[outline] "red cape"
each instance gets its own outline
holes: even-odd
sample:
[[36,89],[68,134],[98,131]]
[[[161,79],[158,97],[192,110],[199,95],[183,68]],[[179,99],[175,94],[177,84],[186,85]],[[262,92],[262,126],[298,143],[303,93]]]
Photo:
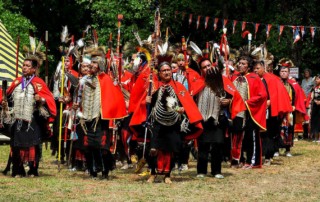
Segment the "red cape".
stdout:
[[72,69],[70,69],[69,72],[74,76],[77,78],[79,77],[79,73],[76,71]]
[[125,70],[123,75],[121,77],[121,83],[122,87],[128,91],[130,90],[129,84],[133,75],[133,74],[126,70]]
[[306,114],[306,109],[305,105],[306,97],[304,93],[302,88],[301,87],[296,81],[289,79],[287,80],[294,89],[295,93],[295,101],[294,106],[295,104],[295,110],[300,112],[304,114]]
[[288,83],[294,88],[295,94],[295,101],[294,106],[295,104],[296,118],[296,124],[302,123],[304,120],[308,120],[309,119],[306,112],[306,101],[307,99],[305,94],[303,90],[299,84],[295,81],[290,79],[288,79]]
[[[147,92],[149,85],[149,80],[151,68],[147,66],[142,70],[142,71],[135,82],[133,87],[130,93],[130,97],[129,104],[128,112],[129,114],[134,112],[135,111],[137,107],[142,107],[137,104],[146,100]],[[158,79],[157,75],[154,72],[153,74],[153,83],[156,83]],[[143,114],[146,113],[146,108],[142,109],[141,109]],[[131,82],[134,82],[132,79]]]
[[127,116],[125,102],[120,86],[115,86],[110,76],[104,73],[100,73],[97,77],[98,78],[101,90],[101,118],[104,120],[119,119],[123,118]]
[[[49,122],[53,122],[54,118],[56,115],[56,106],[55,101],[53,95],[45,83],[42,79],[38,77],[34,77],[31,82],[30,84],[34,87],[35,93],[36,95],[37,93],[40,97],[45,99],[49,112],[51,116],[48,120]],[[7,90],[7,94],[10,95],[13,91],[22,81],[22,78],[24,77],[18,77],[13,81],[11,85]],[[0,104],[2,101],[2,94],[1,92],[0,99]]]
[[189,93],[193,96],[194,96],[199,93],[201,89],[203,84],[203,80],[201,76],[196,71],[191,68],[187,68],[186,71],[186,77],[188,81]]
[[[185,109],[185,113],[187,116],[189,120],[190,124],[194,125],[196,129],[186,136],[184,138],[188,140],[197,138],[202,132],[203,128],[202,127],[201,120],[202,122],[202,116],[197,107],[193,99],[185,88],[181,83],[171,80],[169,84],[170,85],[171,85],[175,92],[180,102],[184,108]],[[130,127],[137,126],[135,125],[140,125],[144,122],[146,121],[146,97],[145,96],[143,100],[142,98],[138,104],[137,102],[138,105],[132,116],[130,123]],[[163,84],[160,82],[156,82],[154,86],[156,90]],[[142,113],[142,111],[145,112],[145,113]]]
[[269,73],[265,73],[263,76],[267,84],[268,91],[270,99],[271,111],[271,116],[275,117],[276,116],[287,113],[292,111],[292,108],[290,98],[284,86],[279,77]]
[[[239,112],[244,111],[246,110],[246,106],[241,96],[232,82],[226,76],[222,76],[223,80],[224,88],[225,91],[233,97],[232,100],[232,102],[230,106],[231,119],[234,119]],[[200,91],[205,87],[205,83],[202,77],[202,86],[200,90]]]
[[251,117],[253,120],[261,129],[266,130],[266,119],[267,99],[267,93],[265,89],[265,87],[259,76],[253,73],[248,73],[250,74],[245,75],[248,85],[248,98],[245,102],[246,105]]

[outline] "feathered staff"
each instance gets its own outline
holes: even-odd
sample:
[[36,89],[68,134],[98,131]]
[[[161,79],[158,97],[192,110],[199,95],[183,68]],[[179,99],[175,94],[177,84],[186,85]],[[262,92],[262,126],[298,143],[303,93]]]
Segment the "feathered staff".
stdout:
[[111,54],[112,56],[112,33],[110,33],[109,37],[108,46],[108,50],[106,55],[107,65],[107,70],[110,75],[110,71],[112,59]]
[[[59,138],[58,153],[58,169],[60,172],[61,156],[61,149],[62,131],[62,124],[63,106],[63,102],[60,102],[60,108],[59,127],[59,135],[58,140]],[[65,58],[66,57],[62,56],[61,67],[61,82],[60,93],[60,97],[63,97],[64,91],[64,85],[65,71]],[[61,41],[63,45],[62,52],[63,56],[64,55],[65,43],[66,45],[68,34],[68,30],[67,26],[64,26],[61,35]]]
[[[60,102],[60,109],[59,126],[59,138],[58,155],[58,169],[60,172],[61,156],[61,148],[62,132],[62,123],[63,107],[63,102]],[[64,87],[64,77],[65,64],[64,60],[65,60],[64,56],[62,56],[62,60],[61,75],[61,82],[60,97],[64,96],[63,95]]]
[[185,67],[186,75],[188,86],[188,90],[191,95],[192,95],[191,88],[191,84],[189,78],[189,74],[187,70],[189,68],[188,64],[187,51],[187,44],[184,36],[182,36],[182,50],[184,55]]
[[48,86],[48,31],[45,31],[45,46],[46,48],[45,53],[46,57],[45,68],[45,81]]
[[98,35],[95,29],[92,29],[92,37],[95,49],[96,48],[98,48]]
[[227,32],[227,28],[223,28],[223,32],[220,43],[220,49],[221,53],[225,54],[224,55],[224,57],[226,72],[226,76],[229,77],[229,73],[228,60],[228,52],[229,52],[228,48],[228,44],[226,32]]
[[[154,39],[153,49],[152,56],[152,60],[153,60],[151,68],[152,67],[156,67],[157,65],[157,61],[156,57],[158,52],[158,39],[160,36],[160,15],[159,6],[157,5],[155,13],[154,23],[155,27],[153,35]],[[144,136],[143,151],[143,155],[142,157],[137,164],[137,167],[135,171],[136,173],[140,171],[146,163],[145,153],[146,149],[146,145],[148,129],[150,124],[149,121],[149,115],[151,111],[151,108],[150,103],[146,103],[147,112],[146,116],[146,120],[144,125],[145,129]],[[151,94],[153,87],[153,72],[151,69],[150,72],[148,84],[148,91],[147,96],[151,96]]]
[[169,35],[168,34],[169,28],[167,26],[166,31],[165,42],[168,43]]
[[123,20],[123,16],[122,14],[118,14],[117,18],[118,20],[118,30],[117,45],[117,54],[119,59],[118,60],[118,69],[119,83],[121,83],[121,76],[122,72],[121,63],[121,56],[122,58],[120,51],[120,37],[121,31],[120,33],[121,21]]
[[185,64],[185,68],[188,69],[188,65],[187,52],[187,46],[186,41],[184,36],[182,36],[182,49],[184,56]]

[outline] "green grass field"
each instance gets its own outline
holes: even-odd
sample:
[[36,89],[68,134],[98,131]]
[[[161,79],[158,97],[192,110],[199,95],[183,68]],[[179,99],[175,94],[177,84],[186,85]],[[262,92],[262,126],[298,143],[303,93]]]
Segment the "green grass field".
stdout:
[[[50,150],[44,150],[44,158],[40,165],[40,177],[34,178],[14,178],[0,174],[0,201],[203,201],[207,202],[212,201],[320,201],[320,144],[303,141],[295,142],[295,144],[291,154],[295,155],[291,158],[281,156],[274,160],[272,165],[261,169],[247,170],[228,168],[230,167],[224,162],[222,172],[226,179],[219,180],[212,177],[201,179],[196,179],[196,162],[191,161],[189,170],[184,172],[180,175],[175,172],[172,175],[173,184],[169,185],[162,183],[162,177],[158,179],[156,183],[152,184],[146,183],[147,176],[141,177],[133,173],[133,169],[124,171],[119,169],[112,172],[109,180],[92,180],[84,172],[71,172],[64,167],[59,173],[56,165],[51,163],[56,159],[50,155]],[[9,146],[3,145],[0,148],[0,169],[3,170],[5,166],[9,150]]]

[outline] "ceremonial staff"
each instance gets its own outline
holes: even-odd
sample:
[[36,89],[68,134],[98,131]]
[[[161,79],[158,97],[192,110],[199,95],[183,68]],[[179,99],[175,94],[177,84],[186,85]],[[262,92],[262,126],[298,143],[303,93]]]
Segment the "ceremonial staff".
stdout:
[[48,31],[45,31],[45,48],[46,46],[45,54],[46,58],[45,65],[45,82],[48,86]]
[[[62,63],[60,75],[61,81],[60,93],[60,97],[63,97],[64,93],[64,87],[65,71],[65,58],[64,54],[66,41],[67,40],[68,30],[66,25],[63,29],[61,36],[61,42],[63,43],[62,54],[63,54],[62,59]],[[58,150],[58,169],[60,172],[61,156],[61,149],[62,131],[62,125],[63,107],[63,102],[60,102],[59,127],[59,134],[58,143],[59,141]]]
[[250,32],[248,35],[248,52],[250,52],[251,48],[252,35]]
[[118,32],[117,43],[117,47],[118,63],[118,75],[119,83],[121,83],[121,76],[122,72],[121,61],[121,56],[122,58],[120,51],[120,37],[121,31],[120,33],[121,21],[123,20],[123,16],[122,14],[118,14],[117,18],[118,20]]
[[220,47],[220,51],[221,49],[224,55],[224,59],[226,71],[226,76],[229,77],[229,73],[228,58],[228,44],[226,32],[227,32],[227,28],[223,28],[223,33],[221,38]]
[[[59,128],[59,137],[58,154],[58,169],[60,172],[61,156],[61,148],[62,132],[62,124],[63,108],[63,102],[60,102],[60,107]],[[65,60],[64,56],[62,56],[62,60],[61,75],[61,82],[60,93],[60,97],[63,97],[64,87],[64,80],[65,74],[64,76],[65,66]]]
[[186,41],[184,36],[182,36],[182,50],[184,55],[185,65],[185,70],[188,86],[188,91],[192,97],[192,95],[191,84],[189,78],[189,72],[187,71],[189,67],[188,65],[187,50],[187,46]]
[[[152,60],[149,78],[149,84],[148,89],[147,96],[151,96],[152,95],[153,83],[153,71],[154,69],[157,65],[157,58],[156,58],[158,54],[158,45],[160,34],[160,15],[159,6],[157,6],[155,14],[155,27],[153,36],[154,41],[152,55]],[[143,149],[143,155],[141,159],[139,161],[137,165],[137,170],[136,168],[135,172],[139,172],[146,163],[145,155],[146,145],[147,136],[149,124],[149,117],[151,110],[151,105],[150,103],[146,103],[147,112],[146,117],[146,121],[144,126],[145,128],[144,138]]]
[[110,67],[111,69],[112,56],[111,58],[112,52],[112,34],[111,32],[109,36],[108,47],[108,51],[106,55],[107,63],[107,70],[108,74],[112,75],[111,74],[111,70]]

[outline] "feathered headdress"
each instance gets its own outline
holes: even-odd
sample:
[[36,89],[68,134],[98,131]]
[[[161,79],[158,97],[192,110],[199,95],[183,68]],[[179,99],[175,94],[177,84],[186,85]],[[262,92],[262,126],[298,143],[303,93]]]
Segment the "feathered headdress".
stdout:
[[45,53],[41,52],[41,48],[43,44],[44,43],[40,40],[39,39],[38,46],[36,46],[36,39],[32,30],[29,31],[30,48],[26,46],[23,46],[24,56],[25,54],[25,60],[37,61],[37,68],[39,68],[42,64],[43,62],[46,58]]
[[235,64],[237,60],[238,56],[239,58],[240,52],[238,50],[231,48],[229,54],[229,60],[230,60]]
[[279,62],[278,66],[283,67],[290,67],[288,68],[294,67],[294,63],[292,62],[293,61],[287,58],[283,58],[279,60]]
[[159,55],[157,57],[158,65],[158,69],[162,66],[166,64],[170,66],[172,61],[173,55],[174,54],[168,54],[168,42],[165,42],[165,43],[160,46],[161,45],[158,45],[159,53]]
[[107,70],[106,69],[106,61],[105,57],[106,53],[106,48],[103,46],[98,46],[96,49],[94,45],[94,47],[89,48],[85,50],[84,54],[86,55],[90,55],[91,57],[91,61],[98,62],[100,70],[103,71]]
[[249,51],[249,46],[247,45],[245,45],[239,48],[240,55],[239,56],[239,57],[244,56],[248,56],[253,57],[252,53],[256,48],[256,46],[250,46],[250,50]]
[[146,48],[142,47],[138,47],[136,48],[138,52],[138,56],[143,54],[144,56],[145,54],[146,59],[145,57],[145,61],[149,64],[151,60],[151,56],[150,51]]

